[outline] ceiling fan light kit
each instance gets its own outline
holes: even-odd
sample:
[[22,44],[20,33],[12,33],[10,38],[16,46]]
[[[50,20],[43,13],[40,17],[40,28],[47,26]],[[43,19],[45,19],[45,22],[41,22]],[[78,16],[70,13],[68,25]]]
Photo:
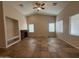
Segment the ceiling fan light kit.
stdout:
[[36,9],[37,11],[45,9],[44,7],[45,3],[43,2],[35,2],[34,5],[33,9]]

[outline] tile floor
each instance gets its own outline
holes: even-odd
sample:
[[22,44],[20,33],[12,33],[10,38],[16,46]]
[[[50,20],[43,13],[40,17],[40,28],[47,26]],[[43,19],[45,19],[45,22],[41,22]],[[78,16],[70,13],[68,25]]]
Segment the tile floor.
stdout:
[[10,58],[8,57],[13,58],[74,58],[75,56],[75,58],[79,57],[79,50],[73,47],[61,40],[60,39],[52,38],[38,37],[40,38],[28,38],[24,39],[20,42],[6,49],[0,49],[0,55],[1,57],[5,57],[5,58],[7,57]]

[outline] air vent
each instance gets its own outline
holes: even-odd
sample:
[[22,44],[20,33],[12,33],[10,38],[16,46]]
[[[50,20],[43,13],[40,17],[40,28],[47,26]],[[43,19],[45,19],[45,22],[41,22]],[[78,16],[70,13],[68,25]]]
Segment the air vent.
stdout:
[[53,6],[54,6],[58,5],[57,4],[55,1],[53,4],[52,2]]
[[20,8],[21,7],[25,6],[23,4],[19,4]]

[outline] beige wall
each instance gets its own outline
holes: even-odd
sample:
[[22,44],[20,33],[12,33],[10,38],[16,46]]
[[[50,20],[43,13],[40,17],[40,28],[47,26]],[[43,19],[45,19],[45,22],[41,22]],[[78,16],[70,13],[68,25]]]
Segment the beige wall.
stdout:
[[[78,48],[79,48],[79,37],[70,35],[69,32],[69,17],[75,14],[79,13],[79,2],[70,2],[70,3],[57,17],[56,22],[60,20],[63,20],[64,24],[63,26],[64,28],[63,27],[64,32],[62,33],[57,33],[57,36],[58,38],[63,40],[75,47]],[[78,26],[79,26],[79,25],[78,24]]]
[[5,35],[4,24],[3,13],[2,2],[0,2],[0,48],[4,48],[6,46]]
[[43,36],[47,37],[50,36],[54,36],[55,38],[56,34],[55,32],[51,33],[48,32],[48,23],[54,22],[55,24],[55,20],[56,20],[54,16],[44,15],[40,14],[36,14],[34,15],[28,16],[27,19],[27,23],[30,24],[34,24],[35,26],[35,32],[33,33],[29,33],[29,36]]
[[21,13],[12,6],[6,2],[3,2],[3,6],[4,16],[6,16],[14,19],[19,20],[19,26],[20,30],[28,29],[27,28],[26,17]]

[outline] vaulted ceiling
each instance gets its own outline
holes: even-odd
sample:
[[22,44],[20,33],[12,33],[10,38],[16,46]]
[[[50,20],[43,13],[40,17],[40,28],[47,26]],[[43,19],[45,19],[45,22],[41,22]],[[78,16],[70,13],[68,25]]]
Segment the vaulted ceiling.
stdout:
[[[10,2],[6,2],[11,5],[23,14],[27,16],[28,15],[35,13],[40,13],[48,15],[57,15],[67,6],[69,2],[67,1],[42,1],[45,2],[45,9],[43,10],[37,11],[33,9],[33,2],[35,1],[8,1]],[[53,3],[57,3],[56,7],[55,5],[54,7]],[[20,5],[21,3],[23,6],[22,8]]]

